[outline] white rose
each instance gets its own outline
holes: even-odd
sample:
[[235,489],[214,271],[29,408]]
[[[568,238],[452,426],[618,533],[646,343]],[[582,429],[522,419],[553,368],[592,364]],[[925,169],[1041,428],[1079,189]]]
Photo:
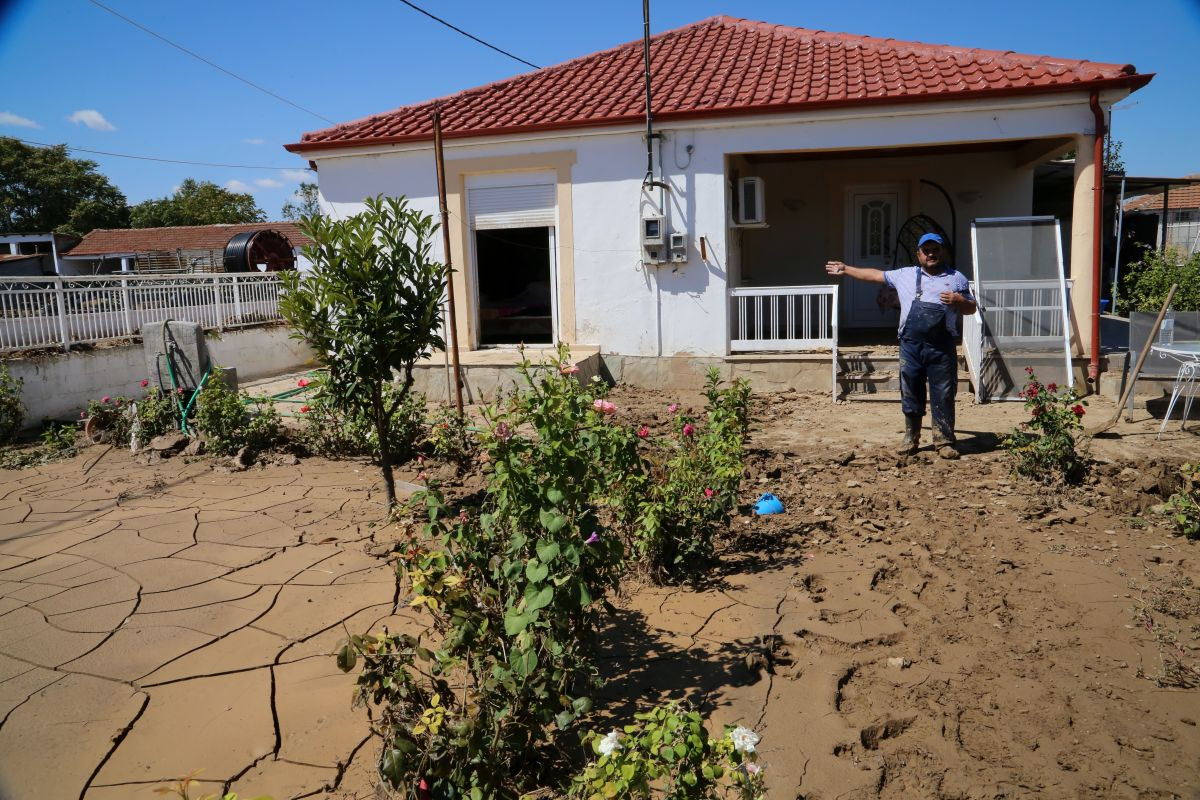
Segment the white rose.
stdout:
[[619,743],[620,737],[620,733],[615,729],[601,739],[597,746],[597,751],[603,756],[610,756],[618,750],[622,749]]
[[743,726],[739,726],[729,732],[729,736],[736,750],[741,753],[754,753],[756,746],[760,740],[760,736],[751,730]]

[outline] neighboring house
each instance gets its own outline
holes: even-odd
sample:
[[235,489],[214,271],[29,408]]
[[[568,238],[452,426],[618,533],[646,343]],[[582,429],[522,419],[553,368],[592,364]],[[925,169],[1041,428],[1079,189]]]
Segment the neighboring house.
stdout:
[[[1169,188],[1166,194],[1166,231],[1163,230],[1164,196],[1162,192],[1144,195],[1127,200],[1122,207],[1127,218],[1139,217],[1152,219],[1155,231],[1154,242],[1177,248],[1187,255],[1200,251],[1200,182],[1188,185]],[[1196,175],[1189,175],[1188,178],[1200,178]]]
[[[1074,149],[1068,266],[1079,352],[1091,341],[1095,202],[1093,154],[1098,115],[1152,78],[1134,67],[807,30],[719,16],[652,37],[653,135],[647,140],[641,40],[503,81],[309,133],[286,148],[307,158],[318,170],[322,206],[338,218],[362,210],[364,197],[403,194],[421,211],[438,216],[431,111],[441,108],[459,337],[463,347],[559,341],[600,346],[605,353],[648,356],[725,356],[731,353],[746,294],[769,298],[774,288],[830,284],[822,265],[829,259],[890,268],[898,233],[907,219],[922,213],[946,229],[957,243],[957,265],[971,275],[970,224],[974,218],[1030,215],[1035,167]],[[841,287],[841,328],[895,329],[895,311],[880,305],[875,286],[847,281]],[[759,335],[764,350],[806,338],[796,326],[784,335]]]
[[241,255],[248,245],[255,253],[264,253],[260,260],[270,270],[297,267],[302,269],[308,266],[299,249],[312,241],[292,222],[257,223],[122,229],[98,229],[90,232],[64,255],[59,256],[63,275],[89,275],[119,272],[150,273],[226,272],[226,256]]
[[43,232],[22,232],[18,233],[0,234],[0,256],[8,256],[0,267],[0,276],[52,276],[58,273],[62,254],[80,241],[79,237],[67,234]]

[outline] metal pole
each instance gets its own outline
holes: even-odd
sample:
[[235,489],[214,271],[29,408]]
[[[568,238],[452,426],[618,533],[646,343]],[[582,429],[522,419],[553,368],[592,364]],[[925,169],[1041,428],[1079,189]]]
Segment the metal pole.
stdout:
[[645,78],[645,108],[646,130],[647,164],[647,171],[643,182],[650,183],[653,179],[653,149],[651,75],[650,34],[649,0],[643,0],[643,12],[644,24],[643,47]]
[[1169,204],[1168,200],[1169,190],[1169,184],[1164,184],[1163,189],[1163,200],[1161,218],[1160,241],[1159,250],[1165,250],[1167,241],[1169,210]]
[[1125,198],[1126,179],[1123,175],[1121,183],[1120,196],[1118,203],[1118,219],[1117,223],[1114,260],[1114,275],[1112,289],[1112,306],[1111,311],[1115,316],[1119,289],[1121,243],[1123,231],[1123,206]]
[[446,195],[444,157],[442,143],[440,105],[434,105],[433,115],[435,155],[445,266],[446,264],[450,344],[453,367],[456,411],[461,416],[463,412],[462,383],[460,367],[452,263],[450,247],[449,216]]

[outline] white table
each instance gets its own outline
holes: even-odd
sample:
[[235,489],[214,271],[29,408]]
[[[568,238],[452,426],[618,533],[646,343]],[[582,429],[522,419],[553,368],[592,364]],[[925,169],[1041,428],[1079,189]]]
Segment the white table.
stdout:
[[1194,397],[1191,387],[1200,373],[1200,341],[1181,341],[1167,344],[1153,344],[1151,350],[1161,358],[1170,358],[1180,363],[1178,369],[1169,405],[1160,428],[1159,437],[1164,432],[1177,401],[1185,389],[1187,393],[1180,429],[1182,430],[1188,418]]

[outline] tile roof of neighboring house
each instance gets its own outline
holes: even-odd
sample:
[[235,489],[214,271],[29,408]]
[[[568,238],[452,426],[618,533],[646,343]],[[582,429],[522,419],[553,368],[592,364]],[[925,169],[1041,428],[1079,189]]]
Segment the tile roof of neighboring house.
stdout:
[[[825,32],[719,16],[651,37],[654,115],[660,120],[748,113],[770,113],[869,103],[888,103],[1123,86],[1134,89],[1153,78],[1129,66]],[[645,117],[643,43],[636,41],[551,67],[433,100],[304,134],[300,142],[285,147],[293,152],[432,139],[432,106],[441,104],[444,136],[451,138],[637,122]]]
[[[1167,194],[1168,205],[1170,209],[1191,209],[1200,208],[1200,183],[1190,185],[1170,188]],[[1124,207],[1125,212],[1142,211],[1160,211],[1164,202],[1162,192],[1133,198],[1125,202]]]
[[109,254],[185,250],[223,250],[233,236],[246,231],[263,230],[273,230],[283,234],[295,248],[311,243],[293,222],[266,222],[258,223],[123,229],[96,229],[85,235],[79,244],[67,251],[66,256],[95,256]]
[[42,254],[14,254],[0,253],[0,262],[4,262],[13,261],[34,259],[39,261],[42,257]]

